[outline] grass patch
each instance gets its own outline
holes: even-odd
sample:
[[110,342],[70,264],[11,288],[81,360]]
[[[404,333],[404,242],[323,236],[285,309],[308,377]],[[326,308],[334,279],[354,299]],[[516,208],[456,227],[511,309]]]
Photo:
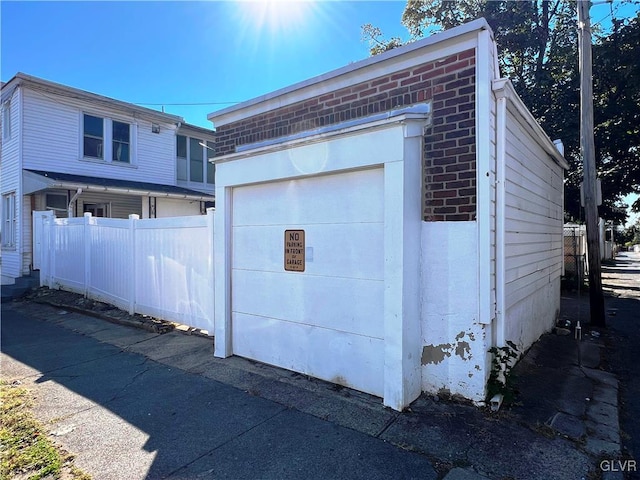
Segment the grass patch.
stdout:
[[9,384],[3,380],[0,384],[0,479],[21,478],[32,480],[47,478],[57,479],[62,478],[80,480],[88,480],[92,478],[72,465],[72,456],[55,445],[48,436],[44,427],[34,416],[31,410],[33,399],[30,393],[26,388],[13,384]]

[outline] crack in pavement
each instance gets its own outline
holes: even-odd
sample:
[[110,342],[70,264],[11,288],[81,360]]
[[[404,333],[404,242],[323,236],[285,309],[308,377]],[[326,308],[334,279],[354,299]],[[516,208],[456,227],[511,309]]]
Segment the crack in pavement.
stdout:
[[394,415],[383,427],[375,436],[374,434],[374,438],[379,438],[397,421],[400,415],[400,412],[396,412]]
[[[150,371],[151,367],[146,367],[145,369],[135,374],[128,383],[122,386],[110,399],[105,402],[106,405],[120,398],[125,398],[125,396],[121,396],[124,391],[135,383],[138,378],[146,373]],[[150,360],[146,357],[142,357],[144,358],[143,362],[135,366],[139,367],[146,364]]]
[[268,422],[274,418],[281,414],[288,409],[286,408],[282,408],[273,415],[243,431],[231,438],[217,446],[193,459],[192,461],[188,462],[181,466],[168,473],[164,478],[169,478],[175,474],[193,464],[199,460],[211,454],[217,450],[240,438],[258,427]]

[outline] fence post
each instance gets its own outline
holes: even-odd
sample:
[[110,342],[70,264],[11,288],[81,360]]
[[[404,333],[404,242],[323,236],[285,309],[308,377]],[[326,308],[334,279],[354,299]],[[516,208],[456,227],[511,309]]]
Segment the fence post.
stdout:
[[51,223],[55,217],[47,215],[42,217],[42,229],[41,233],[42,237],[41,242],[41,267],[40,286],[46,286],[51,289],[51,283],[50,279],[51,271],[50,267],[52,258],[54,254],[51,247]]
[[90,226],[92,222],[92,214],[89,212],[85,212],[83,218],[84,221],[83,228],[84,256],[84,297],[86,298],[89,294],[91,274],[91,237]]
[[214,216],[215,208],[207,208],[207,234],[208,242],[207,257],[208,261],[207,272],[209,296],[210,300],[207,305],[208,309],[207,315],[209,320],[210,326],[208,333],[213,337],[215,329],[215,296],[214,285],[215,287],[214,266]]
[[55,282],[56,260],[56,249],[57,245],[55,241],[56,223],[54,220],[49,223],[49,244],[50,248],[49,263],[48,288],[54,288]]
[[129,214],[129,234],[130,256],[130,265],[129,296],[129,314],[132,315],[135,313],[135,309],[137,292],[136,267],[136,246],[135,237],[136,223],[140,216],[136,214]]

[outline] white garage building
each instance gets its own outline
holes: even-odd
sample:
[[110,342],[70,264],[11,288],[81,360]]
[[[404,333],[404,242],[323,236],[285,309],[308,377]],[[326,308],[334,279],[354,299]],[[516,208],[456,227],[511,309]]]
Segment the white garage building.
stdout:
[[508,80],[499,79],[496,47],[488,24],[483,19],[209,115],[216,128],[215,302],[215,355],[238,355],[286,368],[380,396],[391,408],[402,409],[423,392],[445,391],[483,402],[491,366],[490,348],[512,340],[522,351],[553,326],[559,308],[562,259],[563,175],[564,159],[521,102]]

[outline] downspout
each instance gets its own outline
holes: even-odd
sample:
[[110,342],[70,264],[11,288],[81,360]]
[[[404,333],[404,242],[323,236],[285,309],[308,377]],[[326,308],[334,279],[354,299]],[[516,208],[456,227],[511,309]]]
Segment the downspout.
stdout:
[[83,192],[82,188],[78,188],[76,192],[72,197],[69,202],[68,207],[68,218],[72,218],[73,214],[73,208],[72,206],[75,201],[79,195]]
[[496,94],[496,191],[496,346],[504,346],[506,341],[505,334],[506,327],[505,322],[505,310],[506,306],[505,295],[505,281],[506,277],[505,266],[505,254],[506,228],[505,224],[506,200],[506,130],[507,100],[504,90],[498,90]]

